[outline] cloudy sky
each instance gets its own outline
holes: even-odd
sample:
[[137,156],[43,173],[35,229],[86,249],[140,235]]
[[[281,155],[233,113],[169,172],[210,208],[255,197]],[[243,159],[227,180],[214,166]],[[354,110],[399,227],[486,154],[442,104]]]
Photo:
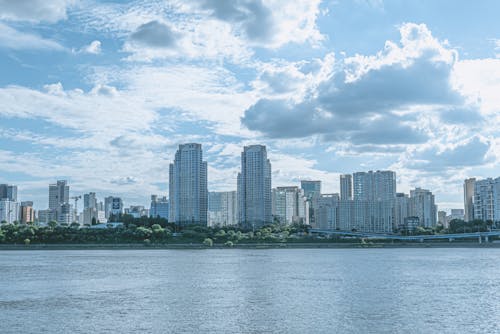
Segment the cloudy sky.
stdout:
[[168,194],[168,166],[179,142],[201,142],[209,168],[209,190],[234,190],[242,146],[260,142],[267,146],[273,169],[273,186],[297,185],[300,179],[321,179],[324,192],[338,192],[338,174],[380,169],[396,170],[399,192],[418,186],[433,190],[440,208],[462,208],[462,182],[465,177],[500,177],[500,48],[499,1],[492,1],[308,0],[212,0],[174,1],[0,0],[0,183],[18,184],[20,200],[35,200],[37,209],[47,207],[48,184],[58,179],[69,179],[72,195],[95,191],[101,199],[108,195],[121,195],[127,204],[148,204],[149,194]]

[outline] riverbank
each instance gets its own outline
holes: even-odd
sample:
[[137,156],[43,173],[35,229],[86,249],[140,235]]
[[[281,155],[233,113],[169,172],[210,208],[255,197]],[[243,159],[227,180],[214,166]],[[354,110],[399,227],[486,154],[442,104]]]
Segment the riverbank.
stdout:
[[17,244],[0,244],[0,251],[5,250],[98,250],[149,249],[252,249],[316,249],[320,248],[343,249],[350,248],[354,249],[373,248],[500,248],[500,243],[481,243],[471,241],[467,242],[442,242],[388,243],[368,243],[364,244],[358,243],[264,243],[236,244],[232,247],[228,247],[221,244],[215,244],[210,248],[201,243],[193,243],[151,244],[147,245],[139,243],[121,244],[33,244],[29,245]]

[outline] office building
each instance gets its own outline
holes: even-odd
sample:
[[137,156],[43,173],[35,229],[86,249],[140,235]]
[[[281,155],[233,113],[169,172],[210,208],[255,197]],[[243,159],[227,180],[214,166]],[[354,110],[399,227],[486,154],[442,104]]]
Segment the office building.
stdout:
[[169,197],[170,201],[169,216],[169,221],[184,225],[192,224],[199,225],[207,225],[208,198],[207,181],[207,163],[203,161],[202,150],[201,144],[189,143],[180,145],[175,155],[174,163],[170,164],[169,177]]
[[17,186],[13,185],[4,184],[0,184],[0,199],[7,199],[14,202],[17,202]]
[[309,223],[312,227],[316,227],[316,213],[319,208],[319,200],[321,193],[321,181],[315,180],[312,181],[308,180],[301,180],[301,188],[304,192],[305,197],[307,198],[309,210]]
[[161,197],[159,197],[156,195],[152,195],[151,198],[150,210],[149,213],[151,217],[156,218],[164,218],[168,220],[169,216],[169,204],[168,200],[165,196]]
[[108,219],[112,216],[117,217],[123,214],[124,210],[122,198],[113,196],[109,196],[105,198],[104,206],[104,210],[106,219]]
[[239,222],[243,227],[250,228],[256,228],[272,222],[272,205],[271,182],[271,164],[267,157],[267,151],[265,146],[261,145],[252,145],[250,146],[245,146],[241,156],[241,171],[238,175],[238,179],[237,183],[238,189],[238,198]]
[[288,187],[278,187],[272,190],[272,212],[275,222],[288,225],[295,223],[300,224],[308,224],[309,216],[309,204],[303,190],[296,186],[290,186]]
[[33,202],[31,201],[23,201],[25,202],[21,202],[20,209],[20,222],[25,224],[34,222],[35,220],[35,213],[33,207]]

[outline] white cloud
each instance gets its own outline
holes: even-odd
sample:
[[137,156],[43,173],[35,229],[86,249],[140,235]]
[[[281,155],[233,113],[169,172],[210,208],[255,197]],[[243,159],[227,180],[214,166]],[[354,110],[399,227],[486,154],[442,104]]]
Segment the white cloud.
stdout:
[[62,51],[66,49],[57,42],[53,40],[43,38],[35,34],[27,33],[19,31],[8,26],[4,24],[0,23],[0,48],[2,47],[15,50],[49,50]]
[[100,54],[102,50],[101,49],[101,42],[98,40],[93,40],[89,45],[85,46],[81,49],[81,52],[91,54]]
[[25,21],[38,22],[43,21],[53,23],[67,18],[67,9],[76,3],[76,0],[0,0],[0,19],[19,21]]

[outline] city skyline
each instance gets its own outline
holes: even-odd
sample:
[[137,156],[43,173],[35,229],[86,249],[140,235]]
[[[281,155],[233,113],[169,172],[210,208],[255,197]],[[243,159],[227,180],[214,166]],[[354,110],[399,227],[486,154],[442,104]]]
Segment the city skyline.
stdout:
[[[202,142],[209,167],[208,188],[213,191],[234,191],[241,147],[257,143],[265,144],[272,163],[274,185],[297,185],[301,179],[322,180],[324,193],[339,193],[338,176],[355,171],[396,170],[398,190],[407,192],[416,187],[432,189],[440,208],[449,209],[463,207],[463,179],[496,177],[500,159],[500,95],[500,30],[496,16],[500,3],[490,0],[475,4],[446,0],[435,2],[381,0],[341,1],[302,0],[293,2],[245,1],[224,2],[214,1],[139,1],[107,2],[84,0],[62,0],[54,1],[33,1],[28,7],[17,1],[0,2],[0,156],[0,183],[19,184],[19,194],[45,207],[47,184],[59,179],[68,180],[76,194],[120,195],[125,201],[147,205],[150,194],[167,194],[168,166],[180,142]],[[435,13],[446,13],[445,19]]]

